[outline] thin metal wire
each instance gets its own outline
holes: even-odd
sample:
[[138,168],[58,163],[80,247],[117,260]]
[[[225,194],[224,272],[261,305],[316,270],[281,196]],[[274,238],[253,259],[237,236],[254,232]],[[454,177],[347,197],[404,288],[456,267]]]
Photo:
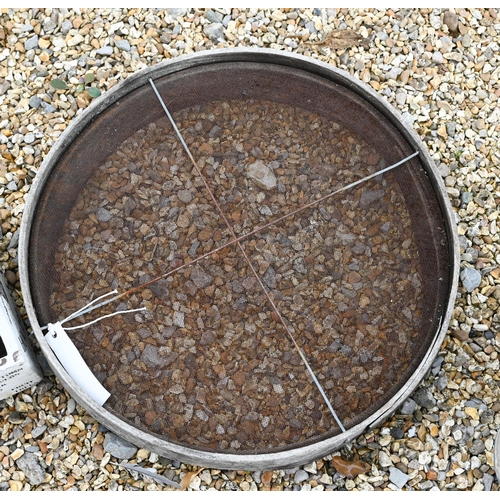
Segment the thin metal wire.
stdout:
[[259,276],[248,256],[221,208],[219,204],[185,142],[152,79],[148,79],[155,93],[170,121],[181,143],[209,194],[215,206],[237,245],[260,286],[267,298],[273,310],[279,319],[285,330],[295,346],[312,378],[334,418],[342,431],[347,432],[332,406],[321,385],[313,371],[300,347],[296,341],[287,324],[274,302]]
[[[338,189],[326,195],[277,218],[242,235],[186,263],[181,265],[166,273],[160,275],[142,284],[121,293],[115,297],[91,307],[90,306],[101,299],[107,296],[118,293],[116,290],[106,294],[102,295],[68,317],[65,321],[87,314],[96,309],[125,297],[158,281],[166,278],[174,274],[178,271],[184,269],[197,263],[218,252],[223,249],[228,247],[253,235],[288,218],[323,202],[333,196],[389,171],[405,163],[420,154],[418,151],[394,164]],[[43,326],[42,330],[47,329],[47,326]]]

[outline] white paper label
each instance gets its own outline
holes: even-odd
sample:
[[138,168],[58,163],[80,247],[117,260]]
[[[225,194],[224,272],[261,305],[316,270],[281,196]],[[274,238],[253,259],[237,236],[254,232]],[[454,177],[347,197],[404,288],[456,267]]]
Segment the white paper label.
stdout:
[[48,324],[48,332],[44,337],[64,368],[79,387],[95,401],[102,406],[111,395],[101,384],[90,370],[88,366],[60,323]]

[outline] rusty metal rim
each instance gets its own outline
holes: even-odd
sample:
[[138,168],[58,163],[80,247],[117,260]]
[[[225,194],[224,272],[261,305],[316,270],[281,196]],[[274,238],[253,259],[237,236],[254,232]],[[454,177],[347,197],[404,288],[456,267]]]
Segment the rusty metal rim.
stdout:
[[[400,114],[373,90],[344,71],[322,62],[296,54],[276,50],[239,48],[235,49],[220,49],[181,57],[144,69],[129,77],[95,101],[70,124],[46,157],[33,183],[25,210],[20,230],[19,259],[20,280],[25,305],[31,325],[44,355],[58,378],[81,406],[106,427],[128,441],[163,456],[202,466],[229,469],[263,470],[303,464],[328,454],[357,437],[367,429],[374,428],[396,411],[399,406],[408,398],[427,373],[444,340],[455,302],[459,270],[459,247],[455,218],[443,183],[431,157],[415,132],[405,124]],[[420,151],[420,158],[436,194],[448,236],[451,267],[450,272],[450,287],[447,306],[444,310],[440,326],[422,362],[399,392],[369,418],[342,434],[318,442],[282,452],[236,454],[202,451],[172,443],[137,429],[98,405],[82,391],[67,374],[45,340],[37,316],[30,290],[28,270],[31,223],[41,194],[60,156],[90,121],[109,106],[147,82],[149,78],[157,78],[197,66],[223,62],[258,62],[275,64],[304,70],[346,87],[377,109],[398,131],[415,151]]]

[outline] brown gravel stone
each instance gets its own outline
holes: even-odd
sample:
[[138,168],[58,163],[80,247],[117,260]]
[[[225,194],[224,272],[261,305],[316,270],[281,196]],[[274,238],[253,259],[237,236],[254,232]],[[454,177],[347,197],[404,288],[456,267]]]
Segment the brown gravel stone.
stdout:
[[453,337],[456,338],[461,341],[465,341],[469,338],[469,334],[463,330],[457,329],[452,332]]

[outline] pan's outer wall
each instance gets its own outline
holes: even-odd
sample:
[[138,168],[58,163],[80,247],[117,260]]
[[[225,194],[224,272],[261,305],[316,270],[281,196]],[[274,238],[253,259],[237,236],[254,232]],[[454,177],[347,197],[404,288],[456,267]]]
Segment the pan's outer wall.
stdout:
[[[369,428],[374,428],[391,415],[412,393],[427,373],[444,340],[456,298],[459,270],[459,246],[455,219],[444,185],[430,156],[415,132],[406,125],[398,112],[389,105],[372,89],[343,71],[321,62],[295,54],[266,49],[221,49],[180,57],[143,70],[129,77],[95,101],[78,117],[67,128],[45,159],[34,181],[24,213],[20,231],[19,258],[19,272],[25,307],[32,327],[44,355],[58,378],[79,404],[101,423],[117,435],[137,445],[165,457],[174,458],[186,463],[221,469],[270,470],[304,464],[327,455],[358,436]],[[450,288],[447,304],[442,315],[440,328],[420,365],[400,391],[372,416],[341,435],[299,448],[283,452],[260,454],[232,454],[199,451],[165,441],[133,427],[98,405],[79,388],[68,375],[46,342],[35,311],[29,283],[29,251],[31,226],[40,196],[53,168],[59,157],[91,120],[108,107],[135,89],[147,83],[150,78],[155,79],[190,67],[220,62],[256,62],[278,64],[307,71],[342,85],[360,96],[374,107],[397,128],[412,149],[420,152],[420,160],[434,189],[446,227],[449,245],[450,263]]]

